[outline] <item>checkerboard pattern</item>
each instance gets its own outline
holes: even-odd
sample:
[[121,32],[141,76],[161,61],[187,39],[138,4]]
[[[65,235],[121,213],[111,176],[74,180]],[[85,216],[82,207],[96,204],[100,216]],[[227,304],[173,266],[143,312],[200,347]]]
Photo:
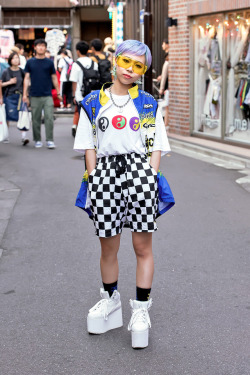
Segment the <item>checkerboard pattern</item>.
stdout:
[[[133,153],[122,156],[125,160],[121,163],[121,156],[113,156],[104,157],[99,160],[96,167],[89,176],[89,189],[91,204],[91,209],[93,213],[93,219],[96,230],[96,234],[100,237],[110,237],[120,233],[126,222],[132,231],[137,232],[153,232],[157,230],[156,219],[158,204],[158,198],[157,175],[156,171],[149,165],[145,156]],[[123,165],[125,161],[126,166],[121,174],[116,172],[118,163]]]

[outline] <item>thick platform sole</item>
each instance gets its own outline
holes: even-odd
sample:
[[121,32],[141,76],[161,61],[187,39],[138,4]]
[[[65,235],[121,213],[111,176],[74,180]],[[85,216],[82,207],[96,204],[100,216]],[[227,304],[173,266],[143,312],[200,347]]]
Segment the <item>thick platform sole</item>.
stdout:
[[101,334],[113,329],[115,329],[123,326],[122,309],[120,308],[109,315],[107,321],[103,318],[93,318],[89,316],[87,318],[87,329],[89,333],[94,334]]
[[132,347],[135,348],[144,348],[148,346],[149,336],[149,329],[147,329],[147,330],[139,332],[135,332],[131,331],[132,343]]

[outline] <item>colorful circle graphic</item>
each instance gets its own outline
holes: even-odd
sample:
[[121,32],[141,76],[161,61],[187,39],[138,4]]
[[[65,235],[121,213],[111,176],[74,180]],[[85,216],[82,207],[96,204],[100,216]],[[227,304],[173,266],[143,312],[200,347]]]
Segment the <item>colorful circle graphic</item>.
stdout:
[[124,128],[126,125],[127,121],[125,117],[120,115],[116,116],[112,119],[112,124],[114,127],[114,128],[119,130]]
[[130,120],[130,128],[134,131],[138,131],[139,127],[140,127],[139,118],[135,117],[132,117]]
[[105,132],[105,131],[107,128],[109,124],[109,122],[108,118],[104,117],[103,117],[99,119],[98,125],[99,129],[103,132]]

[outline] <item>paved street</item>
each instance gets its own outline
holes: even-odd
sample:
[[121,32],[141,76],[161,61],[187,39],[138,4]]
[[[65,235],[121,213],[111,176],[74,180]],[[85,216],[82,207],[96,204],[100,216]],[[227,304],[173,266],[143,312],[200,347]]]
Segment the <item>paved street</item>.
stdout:
[[153,375],[250,375],[250,271],[250,194],[234,181],[241,176],[237,171],[228,170],[174,153],[162,160],[161,169],[168,179],[176,199],[176,206],[158,220],[159,231],[154,235],[155,277],[152,292],[153,304],[151,312],[152,327],[149,347],[143,350],[132,350],[127,326],[130,316],[128,300],[135,297],[135,257],[132,250],[130,231],[124,230],[119,258],[120,262],[119,288],[123,304],[124,327],[99,336],[89,335],[86,331],[86,318],[88,310],[98,301],[101,282],[99,271],[99,240],[94,234],[93,224],[82,211],[73,205],[82,177],[84,166],[81,156],[72,150],[71,119],[57,119],[55,123],[55,142],[58,146],[56,150],[34,149],[32,143],[25,148],[21,146],[20,135],[13,125],[10,130],[11,144],[0,144],[0,176],[10,191],[19,191],[14,210],[0,247],[3,251],[0,263],[0,375]]

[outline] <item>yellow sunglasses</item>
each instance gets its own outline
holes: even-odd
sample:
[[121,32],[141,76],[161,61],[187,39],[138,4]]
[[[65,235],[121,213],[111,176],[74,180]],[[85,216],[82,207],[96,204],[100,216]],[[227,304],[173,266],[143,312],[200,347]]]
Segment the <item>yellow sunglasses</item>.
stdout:
[[116,60],[117,61],[117,65],[125,69],[127,69],[132,66],[133,71],[137,74],[142,75],[147,71],[147,66],[144,64],[138,61],[132,59],[132,58],[121,55],[119,55]]

